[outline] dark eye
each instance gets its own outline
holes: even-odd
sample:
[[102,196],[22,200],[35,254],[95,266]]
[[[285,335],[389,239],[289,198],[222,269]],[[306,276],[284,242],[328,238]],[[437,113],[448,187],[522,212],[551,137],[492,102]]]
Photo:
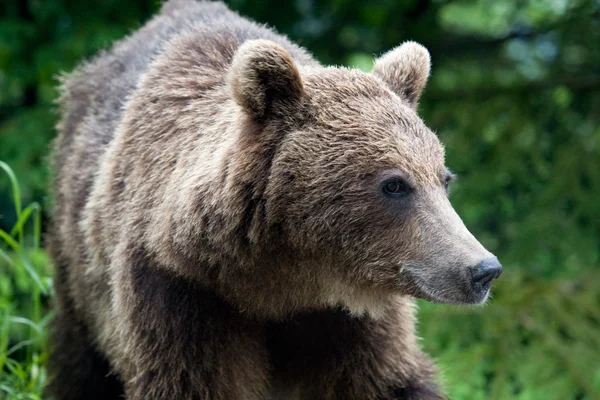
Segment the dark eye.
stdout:
[[447,191],[449,188],[450,183],[452,180],[452,178],[450,177],[446,177],[444,181],[444,186]]
[[444,180],[443,184],[446,191],[450,191],[449,190],[450,183],[456,179],[456,177],[452,172],[448,171],[447,172],[447,173],[444,179]]
[[393,178],[384,182],[383,187],[383,192],[387,195],[393,197],[401,197],[406,195],[410,193],[410,188],[404,180],[400,178]]

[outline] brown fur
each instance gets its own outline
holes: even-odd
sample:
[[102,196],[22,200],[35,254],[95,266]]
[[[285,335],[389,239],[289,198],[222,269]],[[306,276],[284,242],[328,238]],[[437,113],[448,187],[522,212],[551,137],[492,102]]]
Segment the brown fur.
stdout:
[[430,70],[430,57],[428,51],[422,46],[414,42],[406,42],[380,57],[376,62],[373,68],[373,74],[380,77],[389,84],[391,89],[408,102],[412,107],[416,109],[418,100],[426,84]]
[[[470,303],[483,301],[467,286],[469,268],[490,255],[468,232],[448,202],[444,185],[447,174],[442,145],[413,111],[429,73],[429,54],[417,44],[405,44],[376,61],[373,74],[319,65],[307,52],[266,28],[239,17],[221,4],[179,0],[166,3],[160,14],[139,31],[82,67],[65,80],[61,102],[63,116],[55,153],[55,211],[49,246],[57,267],[58,316],[52,363],[56,376],[51,389],[59,399],[116,398],[121,384],[127,399],[252,399],[275,398],[322,399],[442,399],[436,387],[432,363],[420,352],[415,334],[413,295],[442,302]],[[390,176],[401,176],[413,187],[410,198],[399,201],[383,196],[381,182]],[[75,381],[67,376],[80,365],[90,365],[86,376]],[[109,394],[90,395],[97,385],[117,388]]]

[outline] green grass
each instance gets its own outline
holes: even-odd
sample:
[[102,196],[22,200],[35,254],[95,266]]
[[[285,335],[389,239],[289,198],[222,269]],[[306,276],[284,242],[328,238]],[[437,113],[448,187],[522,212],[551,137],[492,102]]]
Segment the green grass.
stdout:
[[0,229],[0,399],[14,400],[21,399],[42,399],[41,394],[47,379],[45,364],[48,356],[47,341],[48,323],[52,316],[47,309],[48,300],[52,294],[52,284],[50,264],[46,253],[40,248],[41,232],[41,212],[39,204],[35,203],[22,207],[19,183],[11,168],[0,160],[0,170],[10,182],[17,221],[9,232]]
[[[435,358],[444,378],[444,386],[454,400],[514,399],[521,400],[565,400],[600,399],[600,285],[600,272],[596,266],[590,266],[577,276],[543,279],[516,266],[505,265],[505,272],[494,288],[494,297],[486,307],[467,307],[445,306],[422,302],[419,316],[423,348]],[[0,162],[0,168],[10,182],[17,221],[9,232],[0,230],[0,399],[40,399],[47,380],[46,372],[48,323],[52,316],[47,304],[53,295],[50,262],[46,253],[40,248],[41,228],[40,206],[35,203],[22,207],[18,181],[6,163]]]

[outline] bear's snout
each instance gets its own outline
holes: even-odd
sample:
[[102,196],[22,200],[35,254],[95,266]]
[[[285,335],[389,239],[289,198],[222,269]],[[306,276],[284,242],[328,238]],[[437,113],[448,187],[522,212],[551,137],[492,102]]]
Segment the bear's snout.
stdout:
[[492,281],[500,276],[502,272],[502,266],[495,256],[484,260],[475,266],[471,268],[472,283],[472,287],[475,292],[485,293],[489,290]]

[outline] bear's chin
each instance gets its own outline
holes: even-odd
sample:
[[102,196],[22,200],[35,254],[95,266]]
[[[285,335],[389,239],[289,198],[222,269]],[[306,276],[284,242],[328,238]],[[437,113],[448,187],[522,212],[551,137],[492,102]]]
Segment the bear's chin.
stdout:
[[491,292],[491,286],[480,290],[475,290],[466,283],[464,285],[458,284],[450,286],[446,285],[441,286],[433,284],[428,284],[417,277],[413,277],[410,287],[407,291],[411,296],[435,303],[440,304],[467,305],[482,305],[486,303]]
[[485,305],[491,293],[491,288],[488,288],[479,292],[470,291],[463,293],[458,292],[456,293],[444,293],[442,294],[433,289],[420,288],[420,293],[414,297],[417,297],[434,303],[441,304],[466,305]]

